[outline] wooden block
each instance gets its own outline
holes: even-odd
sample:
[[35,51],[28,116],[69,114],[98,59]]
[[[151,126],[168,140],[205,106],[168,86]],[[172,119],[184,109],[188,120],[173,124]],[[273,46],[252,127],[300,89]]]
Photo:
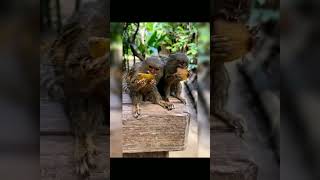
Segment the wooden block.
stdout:
[[169,152],[167,151],[161,151],[157,152],[152,152],[136,153],[124,153],[123,156],[125,158],[162,158],[169,157]]
[[216,180],[257,180],[257,176],[258,168],[251,156],[249,151],[245,144],[241,140],[240,138],[233,133],[211,133],[211,150],[210,155],[211,153],[210,172],[210,177]]
[[190,114],[187,112],[184,104],[177,102],[179,101],[173,98],[168,99],[175,104],[175,109],[169,111],[165,109],[158,105],[148,102],[144,102],[141,106],[141,116],[137,119],[132,116],[132,106],[125,94],[123,98],[122,114],[123,136],[123,142],[122,149],[123,153],[132,153],[151,152],[174,151],[179,151],[184,150],[187,143],[188,132],[189,128],[190,118]]
[[[73,151],[74,144],[72,136],[40,136],[40,174],[42,180],[63,179],[74,180],[78,180],[79,178],[75,173],[75,169]],[[96,158],[97,168],[92,171],[91,179],[107,179],[109,176],[109,169],[110,165],[109,160],[109,136],[102,136],[97,139],[98,155]]]
[[47,132],[61,134],[66,133],[66,134],[70,132],[70,128],[69,121],[66,115],[62,104],[61,103],[42,99],[40,101],[40,133],[45,133]]
[[214,118],[210,120],[210,123],[213,123],[213,125],[210,130],[213,132],[233,132],[231,131],[235,130],[226,123],[219,119],[214,117],[215,116],[210,115],[212,116],[209,118]]

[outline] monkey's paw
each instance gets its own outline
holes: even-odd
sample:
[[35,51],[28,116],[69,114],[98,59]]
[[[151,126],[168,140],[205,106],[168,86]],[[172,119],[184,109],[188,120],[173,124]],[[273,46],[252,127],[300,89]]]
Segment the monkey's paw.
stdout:
[[90,171],[89,166],[87,162],[87,158],[86,156],[82,156],[76,163],[76,173],[80,175],[83,178],[89,178],[90,176]]
[[153,78],[150,82],[151,87],[152,86],[155,86],[156,84],[156,80],[154,79]]
[[186,105],[186,100],[183,98],[178,98],[181,102],[182,103],[185,105]]
[[95,169],[97,167],[95,161],[94,157],[97,156],[98,152],[97,154],[97,147],[93,144],[89,144],[91,145],[88,145],[86,157],[88,166],[91,168]]
[[248,129],[247,126],[246,122],[244,118],[238,115],[235,115],[232,120],[231,123],[231,125],[235,128],[235,132],[237,136],[242,137],[243,137],[243,134],[248,131],[246,130]]
[[171,110],[175,108],[173,104],[169,102],[163,102],[163,107],[167,109],[167,110]]
[[133,116],[134,118],[138,118],[141,114],[140,110],[136,109],[138,110],[133,111]]

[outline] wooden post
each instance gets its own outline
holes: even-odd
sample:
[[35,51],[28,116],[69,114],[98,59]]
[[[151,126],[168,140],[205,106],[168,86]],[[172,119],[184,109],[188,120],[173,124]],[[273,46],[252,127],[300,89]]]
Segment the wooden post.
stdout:
[[210,179],[221,180],[233,179],[234,180],[258,180],[258,167],[251,155],[249,150],[247,146],[241,138],[236,135],[233,129],[223,122],[221,120],[211,117],[214,123],[210,131],[211,136],[210,141],[211,150],[210,153]]
[[175,109],[169,111],[158,105],[148,102],[144,102],[141,106],[141,116],[137,119],[132,116],[132,105],[130,101],[130,97],[125,93],[123,96],[122,116],[123,134],[123,142],[122,147],[123,157],[169,157],[169,151],[179,151],[184,150],[187,143],[188,132],[189,130],[190,116],[186,109],[184,104],[180,103],[177,99],[172,98],[168,99],[175,104]]

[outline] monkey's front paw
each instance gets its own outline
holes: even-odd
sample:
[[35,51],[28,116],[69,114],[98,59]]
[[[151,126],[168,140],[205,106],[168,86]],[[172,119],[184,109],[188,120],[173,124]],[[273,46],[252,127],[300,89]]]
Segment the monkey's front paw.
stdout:
[[164,102],[164,106],[167,110],[171,110],[174,109],[174,105],[172,103],[168,102]]
[[142,80],[138,80],[137,83],[137,85],[141,87],[145,87],[147,85],[147,81],[143,79]]
[[89,167],[94,169],[95,168],[97,167],[95,161],[94,157],[97,156],[98,152],[97,154],[97,147],[93,144],[88,144],[87,152],[86,156],[87,162]]
[[142,113],[138,110],[137,110],[133,112],[133,116],[134,118],[138,118],[141,114]]
[[236,115],[232,121],[231,123],[235,129],[236,136],[237,135],[241,137],[243,137],[243,135],[246,131],[247,133],[247,126],[246,122],[243,117],[242,117],[238,115]]
[[97,156],[98,155],[98,151],[97,147],[93,144],[92,143],[89,147],[88,145],[88,152],[94,156]]
[[97,167],[97,166],[94,159],[93,154],[94,153],[88,153],[86,157],[88,167],[94,169]]
[[156,80],[154,79],[153,78],[150,82],[151,87],[152,86],[155,86],[156,84]]
[[77,161],[76,166],[76,173],[80,175],[80,176],[84,178],[88,178],[90,176],[90,172],[89,167],[87,163],[87,159],[85,157],[81,157],[83,158],[79,159],[79,161]]
[[186,100],[183,98],[179,98],[180,101],[185,105],[186,105]]

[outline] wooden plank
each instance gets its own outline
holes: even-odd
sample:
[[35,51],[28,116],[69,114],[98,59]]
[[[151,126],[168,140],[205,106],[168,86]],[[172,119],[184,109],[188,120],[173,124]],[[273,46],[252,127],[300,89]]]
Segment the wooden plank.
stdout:
[[132,106],[130,103],[130,99],[124,94],[123,99],[124,103],[122,107],[122,111],[123,141],[122,149],[123,153],[157,152],[162,151],[179,151],[184,150],[187,143],[187,139],[188,135],[190,120],[190,114],[186,109],[184,104],[179,103],[177,99],[172,98],[168,99],[175,104],[175,109],[169,111],[165,109],[158,105],[147,102],[142,103],[141,108],[141,116],[137,119],[132,116]]
[[228,124],[219,119],[212,116],[209,118],[213,118],[211,122],[210,120],[210,123],[213,123],[213,127],[211,127],[211,131],[214,132],[230,132],[234,131],[234,129],[228,125]]
[[[43,135],[70,135],[72,134],[70,128],[69,120],[64,110],[63,104],[59,102],[52,101],[48,99],[40,99],[40,134]],[[105,126],[101,126],[99,129],[99,134],[104,135],[110,134],[109,133],[109,129]]]
[[257,176],[258,168],[251,156],[249,150],[241,139],[233,133],[211,133],[211,150],[210,155],[211,153],[210,172],[210,177],[216,180],[256,180]]
[[61,133],[66,132],[64,133],[70,132],[70,128],[69,121],[64,111],[63,105],[61,103],[42,99],[41,101],[40,99],[40,132],[44,133],[45,132],[59,133],[60,131]]
[[[79,179],[75,173],[74,159],[73,152],[73,138],[70,136],[40,136],[40,172],[42,180],[64,179],[71,180],[77,180]],[[108,179],[109,175],[109,169],[110,165],[109,160],[109,136],[101,136],[96,139],[97,143],[98,151],[98,156],[96,157],[97,167],[96,169],[92,171],[92,179],[102,180],[103,179]]]
[[161,151],[157,152],[152,152],[136,153],[123,153],[123,157],[126,158],[165,158],[169,157],[169,152],[167,151]]

